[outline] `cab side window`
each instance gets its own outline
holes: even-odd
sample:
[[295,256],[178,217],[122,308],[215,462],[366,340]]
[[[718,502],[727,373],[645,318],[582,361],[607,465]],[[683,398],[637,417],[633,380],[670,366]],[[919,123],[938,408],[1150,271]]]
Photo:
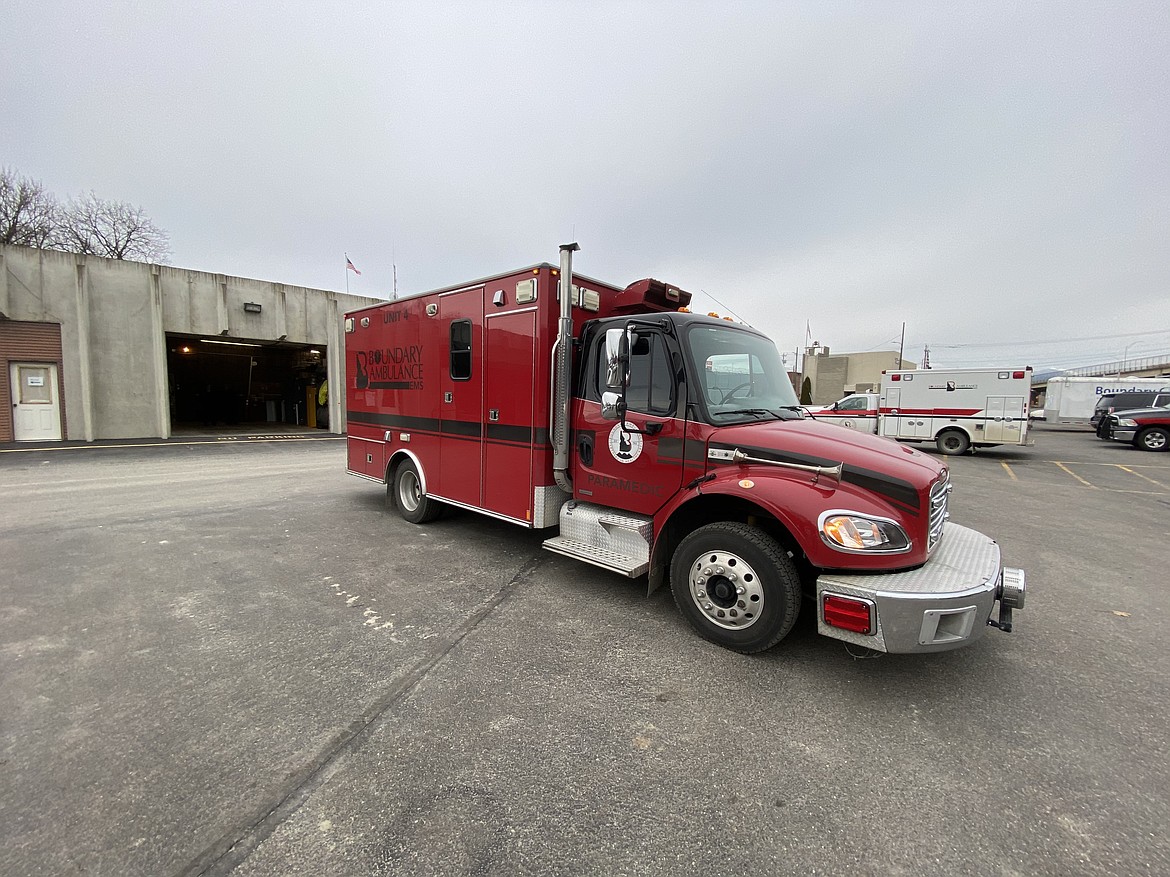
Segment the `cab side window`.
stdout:
[[630,352],[630,384],[627,390],[626,399],[629,410],[655,415],[668,415],[674,412],[674,383],[669,354],[664,336],[656,332],[639,334]]

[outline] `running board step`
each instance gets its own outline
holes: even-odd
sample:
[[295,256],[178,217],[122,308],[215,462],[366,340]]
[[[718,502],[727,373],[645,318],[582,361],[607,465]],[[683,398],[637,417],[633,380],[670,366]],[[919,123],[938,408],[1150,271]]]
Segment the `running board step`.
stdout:
[[633,578],[643,574],[648,570],[649,562],[598,547],[585,542],[560,536],[547,539],[542,545],[546,549]]
[[634,578],[648,571],[653,525],[651,518],[619,511],[595,504],[570,501],[561,506],[559,517],[559,535],[544,541],[545,548]]

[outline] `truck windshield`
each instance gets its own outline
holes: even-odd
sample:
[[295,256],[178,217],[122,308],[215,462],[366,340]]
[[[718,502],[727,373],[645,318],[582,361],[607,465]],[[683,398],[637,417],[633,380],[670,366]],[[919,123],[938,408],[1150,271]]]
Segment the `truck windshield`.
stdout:
[[731,420],[775,416],[782,410],[796,410],[798,401],[776,348],[767,338],[731,325],[694,324],[687,331],[687,344],[694,368],[693,373],[698,375],[707,413],[713,422],[727,422]]

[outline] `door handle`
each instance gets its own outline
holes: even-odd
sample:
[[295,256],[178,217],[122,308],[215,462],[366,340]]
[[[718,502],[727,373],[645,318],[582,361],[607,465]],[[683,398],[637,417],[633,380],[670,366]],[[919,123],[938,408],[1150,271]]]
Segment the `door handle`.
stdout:
[[593,465],[593,438],[589,435],[580,435],[578,438],[578,452],[582,462],[585,466],[590,467]]
[[662,429],[664,425],[660,422],[647,421],[644,425],[645,432],[650,436],[657,435]]

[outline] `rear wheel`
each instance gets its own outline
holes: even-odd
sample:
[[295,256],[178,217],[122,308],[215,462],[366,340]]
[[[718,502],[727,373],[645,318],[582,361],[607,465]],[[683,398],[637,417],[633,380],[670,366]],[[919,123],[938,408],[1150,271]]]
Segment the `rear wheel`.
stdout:
[[674,554],[671,567],[671,588],[676,603],[684,617],[701,636],[724,647],[743,653],[759,652],[774,645],[790,632],[799,612],[801,588],[795,566],[785,550],[770,536],[757,528],[734,522],[719,522],[699,528],[682,540]]
[[936,445],[940,453],[947,455],[960,455],[966,452],[970,447],[970,441],[966,434],[960,430],[954,429],[946,429],[936,437]]
[[402,518],[412,523],[421,524],[435,519],[442,511],[441,504],[425,495],[422,486],[422,481],[415,463],[408,458],[403,460],[395,469],[392,481],[388,488],[388,493]]
[[1136,446],[1144,450],[1153,451],[1165,451],[1170,445],[1170,432],[1160,427],[1152,427],[1141,432],[1136,436],[1134,442]]

